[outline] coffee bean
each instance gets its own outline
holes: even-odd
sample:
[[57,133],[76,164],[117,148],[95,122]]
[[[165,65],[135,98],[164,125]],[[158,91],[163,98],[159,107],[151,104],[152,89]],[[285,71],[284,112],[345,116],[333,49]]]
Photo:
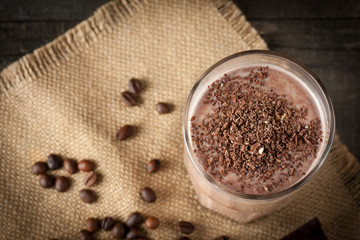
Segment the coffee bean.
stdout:
[[143,232],[139,229],[135,228],[131,228],[128,233],[127,232],[126,239],[132,240],[130,239],[138,239],[144,237],[144,236]]
[[78,171],[77,164],[75,161],[76,160],[69,159],[65,159],[64,162],[64,167],[66,171],[70,174],[76,173]]
[[190,238],[183,236],[178,239],[179,240],[190,240]]
[[169,104],[160,102],[160,104],[159,102],[156,106],[156,110],[159,114],[163,114],[168,113],[171,111],[171,106]]
[[140,194],[142,198],[145,202],[151,203],[156,201],[156,195],[154,191],[150,188],[146,187],[147,188],[142,189],[140,193]]
[[136,96],[132,93],[128,91],[125,91],[121,93],[121,97],[124,103],[129,107],[133,107],[133,106],[137,105],[137,101]]
[[227,236],[221,236],[214,239],[217,240],[228,240],[231,238]]
[[54,183],[54,178],[51,176],[45,173],[46,174],[42,174],[39,179],[39,183],[41,187],[45,188],[49,188],[53,187]]
[[61,168],[63,163],[62,157],[56,154],[50,154],[47,159],[47,162],[49,169],[54,170]]
[[89,172],[87,176],[84,179],[84,184],[86,187],[90,187],[94,185],[95,184],[97,180],[97,176],[96,172],[90,171],[92,172]]
[[195,228],[193,224],[189,222],[181,221],[180,221],[177,226],[178,226],[178,229],[181,233],[186,234],[191,234],[193,232]]
[[85,230],[81,230],[79,233],[79,239],[82,240],[91,240],[93,239],[92,235],[89,231]]
[[86,230],[90,232],[96,232],[98,230],[100,223],[100,221],[98,219],[94,218],[88,218],[86,221]]
[[88,160],[80,160],[82,161],[78,162],[78,166],[77,164],[78,169],[84,172],[88,172],[93,170],[95,168],[95,164],[92,161]]
[[145,222],[145,226],[149,229],[154,229],[158,228],[160,223],[158,219],[154,217],[150,216],[146,218]]
[[149,173],[153,173],[157,171],[160,167],[160,165],[161,165],[159,160],[158,159],[154,159],[149,162],[148,163],[146,167],[146,169]]
[[125,224],[121,222],[117,222],[114,226],[112,230],[113,237],[116,239],[120,239],[125,238],[126,232],[126,228]]
[[101,224],[102,229],[105,229],[103,230],[108,231],[112,229],[115,224],[115,222],[113,218],[109,217],[104,217],[106,218],[102,219]]
[[79,193],[80,198],[83,202],[87,203],[91,203],[95,201],[97,197],[95,193],[95,192],[92,191],[87,189],[82,189]]
[[44,162],[35,162],[37,163],[33,164],[31,170],[33,174],[37,175],[45,173],[47,170],[48,172],[48,165]]
[[125,126],[121,127],[119,131],[118,131],[116,136],[117,140],[121,140],[120,141],[124,140],[128,138],[133,134],[134,130],[133,126],[129,125],[123,125]]
[[71,183],[69,178],[62,176],[58,177],[57,177],[55,181],[55,189],[59,192],[63,192],[65,191],[70,187]]
[[137,79],[133,78],[129,81],[128,85],[129,91],[134,94],[135,94],[139,93],[142,89],[142,85],[140,81]]
[[126,226],[128,226],[130,228],[140,225],[143,221],[143,215],[142,217],[141,213],[137,212],[133,212],[129,217],[126,222]]

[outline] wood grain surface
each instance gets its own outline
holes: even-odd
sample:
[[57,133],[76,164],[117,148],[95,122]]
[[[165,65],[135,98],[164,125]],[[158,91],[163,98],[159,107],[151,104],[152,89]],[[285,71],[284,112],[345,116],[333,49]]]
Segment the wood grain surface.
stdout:
[[[304,0],[285,1],[253,0],[236,0],[234,1],[245,14],[250,22],[259,32],[268,44],[270,49],[284,53],[298,59],[311,68],[323,82],[332,98],[336,113],[337,131],[341,139],[355,156],[360,159],[360,60],[360,0],[345,0],[341,1],[333,0],[324,1]],[[95,9],[109,0],[34,0],[30,1],[22,0],[0,0],[0,70],[19,58],[50,41],[92,14]]]

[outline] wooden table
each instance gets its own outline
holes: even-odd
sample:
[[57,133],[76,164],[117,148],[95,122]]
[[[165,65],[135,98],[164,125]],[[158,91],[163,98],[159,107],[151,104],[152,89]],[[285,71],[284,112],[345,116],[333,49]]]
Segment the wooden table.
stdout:
[[[356,0],[343,1],[331,0],[326,1],[302,0],[289,1],[247,0],[235,0],[236,4],[241,8],[249,20],[267,42],[270,49],[282,52],[300,60],[311,68],[325,84],[332,99],[336,111],[337,131],[343,141],[355,155],[360,160],[360,133],[359,129],[360,115],[360,1]],[[34,0],[30,1],[22,0],[1,0],[0,5],[0,69],[53,39],[92,14],[95,9],[109,0]]]

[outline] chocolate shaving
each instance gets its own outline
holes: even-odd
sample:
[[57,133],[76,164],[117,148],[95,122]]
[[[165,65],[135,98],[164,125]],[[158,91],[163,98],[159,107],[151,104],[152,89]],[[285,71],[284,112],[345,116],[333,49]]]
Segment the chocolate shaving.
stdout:
[[[321,127],[319,118],[305,121],[308,114],[308,109],[303,107],[297,108],[287,100],[286,96],[277,94],[274,89],[268,90],[262,88],[266,83],[266,79],[268,75],[268,67],[260,67],[243,77],[226,75],[211,84],[208,89],[203,104],[210,105],[213,111],[205,116],[201,121],[193,116],[191,120],[191,135],[194,148],[205,169],[209,169],[214,178],[222,179],[230,173],[234,173],[239,178],[238,182],[245,179],[256,179],[261,182],[259,192],[270,192],[279,187],[291,176],[297,174],[302,176],[303,172],[298,172],[296,166],[300,166],[305,159],[315,158],[322,136]],[[282,173],[276,177],[277,181],[273,178],[276,173]],[[250,186],[240,187],[243,188],[252,187]]]

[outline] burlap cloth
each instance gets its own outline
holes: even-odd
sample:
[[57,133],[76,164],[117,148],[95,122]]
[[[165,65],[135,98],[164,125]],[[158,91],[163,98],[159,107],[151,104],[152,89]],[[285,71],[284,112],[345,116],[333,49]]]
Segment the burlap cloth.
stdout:
[[[1,72],[0,91],[0,239],[75,239],[86,218],[110,216],[125,220],[130,212],[137,210],[147,215],[154,215],[161,220],[160,228],[147,233],[150,239],[177,239],[180,235],[176,230],[176,221],[187,220],[195,223],[196,231],[191,235],[191,239],[211,239],[224,233],[233,239],[277,239],[314,217],[318,216],[329,239],[359,239],[360,233],[359,195],[360,185],[360,167],[356,160],[336,138],[333,148],[324,166],[313,180],[302,189],[302,196],[281,211],[248,224],[243,225],[206,209],[199,205],[183,164],[183,142],[181,130],[182,112],[187,95],[200,74],[216,61],[230,54],[248,49],[267,48],[265,44],[234,4],[226,1],[164,1],[145,2],[136,1],[110,2],[96,11],[94,15],[49,44],[24,57]],[[84,158],[93,159],[97,164],[97,171],[103,175],[102,181],[93,188],[99,195],[98,202],[89,205],[80,201],[78,193],[83,187],[83,172],[72,175],[72,187],[65,193],[42,189],[38,183],[38,177],[31,174],[29,169],[34,162],[45,159],[49,153],[57,153],[80,160]],[[143,102],[139,107],[128,108],[120,101],[120,92],[127,88],[127,83],[131,76],[146,80],[146,89],[141,95]],[[138,126],[136,137],[119,143],[115,139],[116,130],[125,123]],[[143,186],[149,186],[156,191],[158,198],[154,204],[146,204],[140,200],[138,193]],[[151,158],[160,158],[164,165],[158,173],[150,175],[143,168]],[[174,103],[175,109],[171,114],[160,115],[155,112],[154,105],[160,101]],[[110,238],[110,233],[102,232],[96,236],[100,239]],[[69,175],[63,170],[57,170],[54,175]]]

